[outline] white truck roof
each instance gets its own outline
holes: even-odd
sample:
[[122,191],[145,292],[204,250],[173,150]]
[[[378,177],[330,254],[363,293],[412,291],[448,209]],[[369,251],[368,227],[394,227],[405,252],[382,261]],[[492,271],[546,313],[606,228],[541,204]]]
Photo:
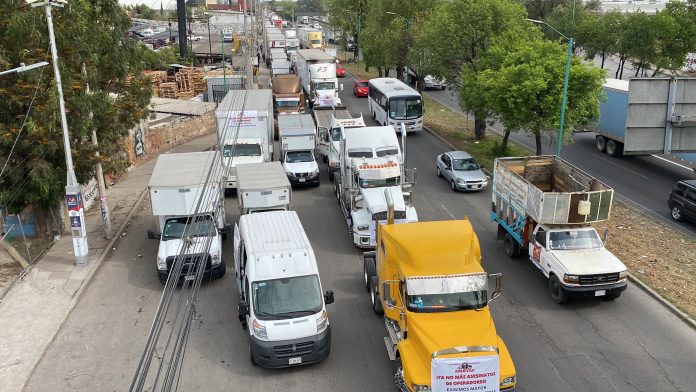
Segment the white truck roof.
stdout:
[[337,109],[333,110],[329,109],[323,109],[315,108],[314,113],[317,122],[317,126],[323,126],[327,128],[330,127],[332,121],[332,117],[335,117],[337,119],[348,119],[352,118],[348,110],[346,109]]
[[[148,186],[152,188],[156,187],[161,188],[179,188],[197,186],[204,183],[208,174],[209,169],[214,165],[220,166],[220,160],[215,151],[201,152],[177,153],[163,154],[159,156],[149,182]],[[210,182],[219,182],[223,171],[218,168],[213,170]]]
[[299,58],[301,57],[308,62],[331,62],[335,63],[335,59],[323,51],[318,49],[301,49],[296,51]]
[[236,166],[236,171],[238,183],[238,192],[243,192],[247,190],[251,190],[272,189],[280,187],[290,187],[289,181],[279,161],[249,164],[243,164]]
[[399,146],[398,138],[392,126],[374,126],[372,127],[368,127],[346,128],[345,136],[346,142],[346,151],[356,148],[374,148],[395,146]]
[[256,110],[267,110],[269,107],[269,101],[272,108],[272,94],[271,90],[265,89],[258,89],[256,90],[230,90],[225,96],[219,105],[215,113],[223,112],[231,110],[236,111],[242,110],[242,107],[245,111]]
[[289,136],[293,136],[316,135],[316,126],[312,117],[310,114],[288,114],[279,116],[278,117],[278,126],[280,137]]
[[240,233],[251,261],[247,263],[247,273],[251,280],[255,281],[318,274],[318,269],[312,248],[296,212],[292,211],[271,211],[244,215],[240,216]]

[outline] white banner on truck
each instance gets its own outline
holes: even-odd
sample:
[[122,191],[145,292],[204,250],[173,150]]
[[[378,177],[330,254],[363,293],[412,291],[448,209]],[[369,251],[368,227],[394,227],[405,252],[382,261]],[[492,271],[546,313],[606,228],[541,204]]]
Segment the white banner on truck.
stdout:
[[257,127],[258,117],[258,112],[255,110],[251,110],[247,111],[233,111],[229,112],[228,117],[228,127],[252,128]]
[[431,387],[433,392],[499,392],[499,360],[497,355],[490,355],[486,356],[465,357],[449,358],[433,358],[431,365]]

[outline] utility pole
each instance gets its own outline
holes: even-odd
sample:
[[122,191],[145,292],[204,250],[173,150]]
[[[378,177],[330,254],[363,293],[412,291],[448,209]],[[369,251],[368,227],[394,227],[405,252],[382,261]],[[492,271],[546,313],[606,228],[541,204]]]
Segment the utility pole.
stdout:
[[[101,213],[105,231],[104,235],[107,240],[110,240],[113,236],[112,226],[110,216],[110,212],[108,206],[108,198],[105,185],[99,150],[98,149],[98,142],[96,128],[91,124],[93,117],[91,109],[89,113],[90,124],[92,127],[92,132],[91,137],[93,145],[95,148],[96,166],[95,168],[99,191],[99,197]],[[83,75],[87,78],[86,66],[83,62]],[[86,92],[89,96],[90,92],[89,82],[86,85]]]
[[65,0],[27,0],[27,3],[34,7],[44,6],[47,20],[56,88],[58,93],[61,123],[63,135],[67,173],[66,200],[73,240],[73,245],[76,261],[76,265],[86,265],[88,262],[88,255],[89,253],[84,215],[84,209],[80,185],[78,183],[74,171],[63,93],[56,45],[51,10],[51,6],[62,7],[68,2]]
[[186,13],[185,0],[177,0],[177,13],[178,33],[180,57],[184,58],[188,57],[188,49],[186,43],[187,38],[186,25]]

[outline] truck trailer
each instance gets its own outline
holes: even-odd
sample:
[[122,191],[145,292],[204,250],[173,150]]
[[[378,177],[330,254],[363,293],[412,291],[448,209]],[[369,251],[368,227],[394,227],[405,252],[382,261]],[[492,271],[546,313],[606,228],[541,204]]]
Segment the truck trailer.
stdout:
[[302,49],[297,51],[297,56],[295,62],[296,73],[300,76],[306,96],[311,106],[322,107],[332,107],[341,106],[341,101],[338,95],[339,87],[342,91],[342,85],[339,86],[336,74],[336,64],[335,59],[322,51],[317,49]]
[[597,297],[612,300],[618,298],[627,286],[627,268],[621,261],[604,247],[607,240],[608,232],[601,238],[591,224],[609,219],[613,196],[613,189],[576,167],[556,156],[531,156],[523,157],[497,158],[494,164],[491,219],[498,224],[497,238],[504,240],[504,251],[511,258],[526,254],[533,265],[541,271],[548,280],[550,297],[557,303],[564,303],[570,296]]
[[285,211],[289,210],[292,195],[291,186],[279,161],[250,164],[245,164],[237,166],[238,193],[239,209],[240,215],[268,211],[275,211],[280,210]]
[[278,118],[278,124],[280,139],[280,148],[282,165],[290,181],[293,185],[309,185],[320,186],[319,168],[315,158],[316,136],[316,126],[311,115],[307,114],[283,115]]

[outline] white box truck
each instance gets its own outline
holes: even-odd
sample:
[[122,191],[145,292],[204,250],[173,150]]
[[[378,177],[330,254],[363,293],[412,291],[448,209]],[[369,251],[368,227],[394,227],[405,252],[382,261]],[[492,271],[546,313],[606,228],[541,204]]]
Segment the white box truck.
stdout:
[[301,49],[296,52],[297,56],[295,62],[296,73],[300,76],[305,93],[308,98],[310,105],[320,107],[332,107],[341,106],[341,101],[338,94],[339,87],[342,91],[343,85],[339,86],[336,71],[336,63],[333,57],[318,49]]
[[279,210],[288,210],[291,202],[291,186],[280,162],[271,162],[239,165],[237,168],[238,192],[240,215],[252,213]]
[[339,158],[339,154],[341,135],[341,129],[350,128],[365,127],[365,123],[362,116],[354,118],[350,115],[349,111],[345,109],[331,109],[325,108],[325,110],[315,110],[314,114],[318,129],[317,146],[317,154],[322,157],[323,161],[328,163],[328,168],[329,180],[333,182],[334,174],[340,169]]
[[294,185],[309,185],[320,186],[319,168],[315,158],[316,135],[316,126],[311,115],[307,114],[290,114],[278,117],[278,122],[280,143],[281,159],[283,167],[290,181]]
[[250,350],[250,363],[270,368],[297,366],[321,361],[329,355],[331,340],[330,326],[326,306],[334,301],[333,291],[323,294],[315,255],[297,214],[293,211],[275,211],[242,215],[234,232],[235,266],[239,296],[238,316],[243,328],[248,331]]
[[149,189],[152,213],[155,217],[156,230],[148,230],[148,238],[160,240],[157,255],[157,268],[160,281],[165,284],[176,262],[183,263],[178,279],[191,279],[200,263],[205,263],[205,276],[212,278],[222,277],[226,271],[226,265],[222,255],[222,240],[230,228],[226,223],[224,207],[224,194],[221,182],[221,172],[220,161],[215,152],[196,152],[164,154],[159,156],[148,185]]
[[236,165],[250,163],[268,162],[272,160],[273,154],[273,129],[274,125],[273,112],[273,100],[271,90],[236,90],[228,93],[215,111],[217,123],[219,144],[222,151],[222,160],[224,169],[223,180],[225,188],[236,188],[237,184],[235,169]]

